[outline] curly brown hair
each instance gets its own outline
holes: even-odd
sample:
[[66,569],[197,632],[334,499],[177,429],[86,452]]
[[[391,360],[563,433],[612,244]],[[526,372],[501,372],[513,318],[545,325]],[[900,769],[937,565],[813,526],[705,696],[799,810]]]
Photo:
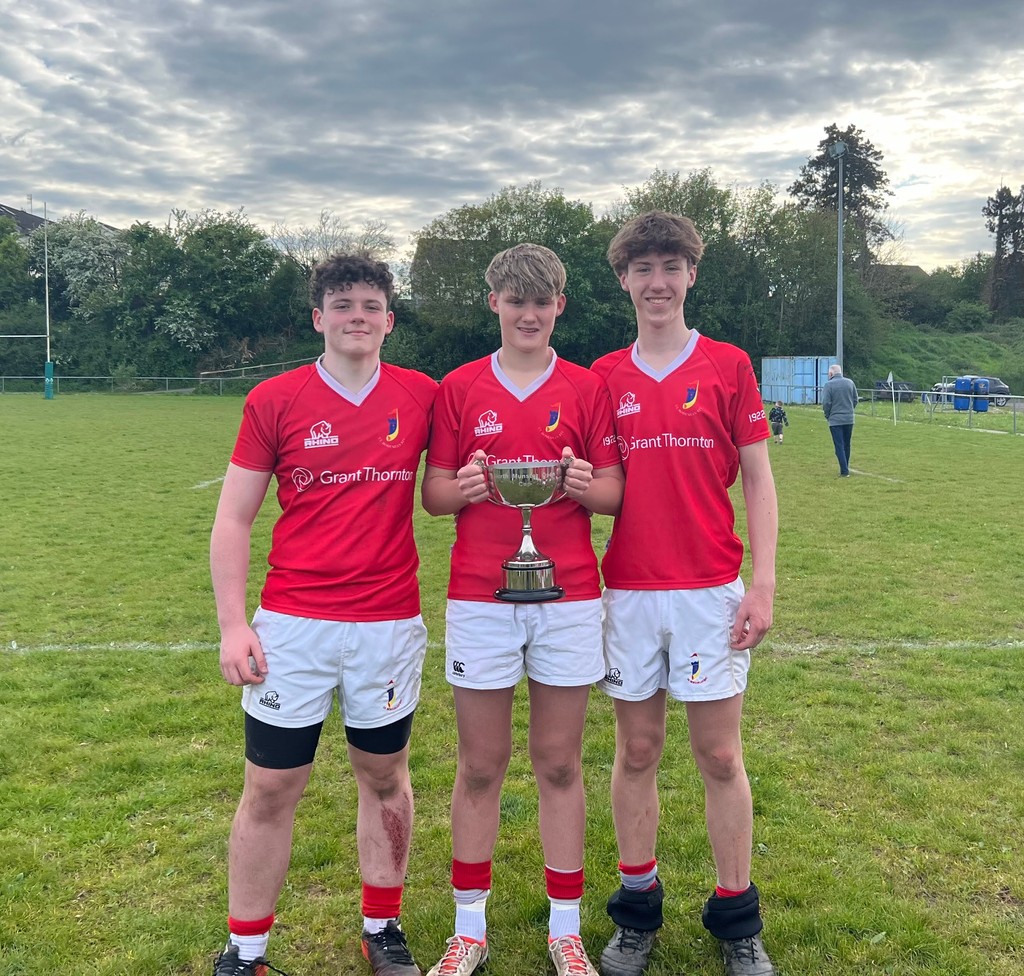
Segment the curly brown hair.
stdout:
[[393,276],[387,264],[374,259],[367,254],[337,254],[316,265],[311,274],[309,285],[309,293],[311,305],[322,310],[325,294],[330,291],[350,289],[354,283],[362,283],[379,288],[385,294],[386,306],[390,305],[394,292],[394,281]]

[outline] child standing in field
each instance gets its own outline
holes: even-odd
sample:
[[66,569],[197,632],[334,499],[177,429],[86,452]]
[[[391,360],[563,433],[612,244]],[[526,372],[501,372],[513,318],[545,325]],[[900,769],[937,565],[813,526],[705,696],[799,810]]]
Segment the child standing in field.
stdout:
[[[663,917],[656,848],[659,808],[657,772],[665,743],[667,696],[685,702],[690,747],[704,783],[706,825],[718,877],[703,910],[703,925],[719,942],[727,976],[771,976],[775,972],[762,943],[758,890],[751,881],[753,806],[741,745],[741,718],[751,652],[772,625],[777,527],[776,493],[768,455],[765,410],[749,357],[740,348],[702,336],[684,321],[684,299],[695,282],[704,244],[690,219],[655,211],[626,222],[609,245],[608,260],[635,309],[639,337],[632,346],[599,359],[592,368],[609,383],[626,472],[625,496],[603,562],[607,674],[601,686],[615,700],[616,748],[611,787],[621,883],[607,904],[616,931],[600,957],[603,976],[638,976],[645,968]],[[752,565],[750,590],[739,577],[744,551],[728,489],[741,473]],[[668,754],[675,761],[681,751],[675,745]]]
[[[549,907],[548,951],[559,976],[596,976],[580,938],[585,807],[581,760],[585,712],[591,684],[603,677],[599,575],[590,535],[591,513],[616,514],[622,498],[623,478],[607,387],[593,372],[561,360],[548,343],[564,303],[565,269],[553,251],[535,244],[521,244],[495,255],[486,273],[490,308],[498,315],[502,345],[496,353],[456,369],[441,382],[422,489],[424,508],[433,515],[457,515],[446,618],[446,674],[453,687],[458,731],[458,763],[451,804],[455,926],[445,952],[428,976],[470,976],[488,957],[485,905],[492,885],[492,860],[499,827],[501,788],[512,751],[512,708],[516,684],[526,675],[530,702],[529,751],[539,790],[539,823]],[[507,603],[494,598],[501,581],[502,562],[522,543],[522,520],[518,510],[489,503],[482,462],[538,463],[566,459],[565,499],[535,510],[532,520],[539,543],[554,561],[565,598],[545,603]]]
[[783,444],[783,427],[788,425],[788,419],[781,400],[777,400],[769,413],[768,418],[773,436],[776,443]]
[[[223,485],[211,538],[211,570],[221,635],[220,668],[225,681],[242,688],[245,741],[244,788],[231,831],[228,861],[228,942],[214,965],[214,976],[269,976],[266,948],[289,862],[296,808],[308,782],[323,725],[338,698],[358,799],[356,843],[362,886],[362,953],[378,976],[420,976],[399,921],[413,816],[413,798],[408,767],[409,739],[420,690],[427,635],[421,617],[412,516],[417,469],[426,444],[437,383],[425,374],[379,362],[380,347],[393,327],[393,278],[386,265],[365,257],[341,255],[315,267],[310,284],[313,326],[325,339],[320,360],[262,382],[247,396],[241,426]],[[281,513],[274,527],[267,578],[251,625],[245,609],[251,528],[273,477]]]

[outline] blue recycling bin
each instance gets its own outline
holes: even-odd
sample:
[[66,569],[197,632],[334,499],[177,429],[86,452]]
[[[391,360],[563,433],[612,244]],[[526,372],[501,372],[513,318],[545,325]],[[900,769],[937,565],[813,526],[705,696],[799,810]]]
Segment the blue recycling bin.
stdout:
[[989,407],[989,396],[990,384],[988,379],[983,377],[974,378],[973,385],[973,393],[974,395],[973,408],[975,412],[987,412]]
[[953,402],[954,410],[959,411],[967,411],[971,409],[971,395],[973,386],[973,382],[971,378],[966,376],[956,377],[954,384],[954,393]]

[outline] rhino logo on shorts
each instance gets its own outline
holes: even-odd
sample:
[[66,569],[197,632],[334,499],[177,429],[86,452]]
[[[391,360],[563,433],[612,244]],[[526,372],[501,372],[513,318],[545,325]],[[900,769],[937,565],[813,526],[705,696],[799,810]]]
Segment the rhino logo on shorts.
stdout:
[[605,683],[621,687],[623,685],[623,681],[620,669],[616,668],[609,669],[604,678]]
[[280,710],[281,706],[279,702],[279,693],[272,690],[266,692],[263,697],[259,699],[259,705],[275,710]]

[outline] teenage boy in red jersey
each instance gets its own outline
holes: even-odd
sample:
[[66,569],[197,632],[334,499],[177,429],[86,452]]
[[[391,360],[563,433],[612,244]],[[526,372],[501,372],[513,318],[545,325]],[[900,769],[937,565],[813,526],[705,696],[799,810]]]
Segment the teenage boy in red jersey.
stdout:
[[[653,211],[627,222],[609,245],[609,261],[637,311],[638,339],[632,346],[599,359],[592,367],[609,385],[626,476],[625,496],[603,562],[607,672],[601,686],[615,701],[617,736],[611,789],[622,884],[607,906],[617,930],[600,958],[603,976],[636,976],[644,970],[662,915],[655,849],[659,810],[656,775],[664,745],[667,694],[686,703],[691,748],[705,786],[707,828],[717,871],[717,886],[702,912],[705,927],[720,940],[728,976],[770,976],[774,971],[762,944],[758,893],[750,878],[753,812],[750,788],[742,760],[740,722],[751,652],[772,625],[778,504],[767,451],[768,426],[749,356],[736,347],[704,337],[685,324],[683,310],[687,291],[694,283],[704,244],[689,219]],[[728,491],[741,471],[753,572],[747,592],[739,576],[743,552]]]
[[[213,967],[215,976],[263,976],[273,970],[264,955],[290,856],[295,809],[308,781],[321,730],[337,694],[358,794],[356,839],[362,883],[362,951],[378,976],[420,976],[398,921],[414,810],[408,768],[408,743],[419,691],[427,635],[421,618],[412,519],[417,467],[426,444],[437,383],[423,374],[379,362],[379,351],[395,320],[388,308],[394,283],[387,265],[361,256],[336,256],[315,268],[310,282],[313,327],[324,336],[324,353],[317,362],[261,382],[247,397],[240,430],[223,486],[211,539],[211,568],[221,634],[220,668],[227,682],[243,687],[246,752],[244,789],[230,836],[228,881],[229,942]],[[251,626],[245,612],[251,528],[273,475],[282,512],[274,528],[266,582]]]
[[[492,858],[498,832],[500,791],[512,750],[512,710],[515,687],[526,674],[530,699],[529,750],[539,790],[539,822],[549,900],[549,953],[560,976],[596,976],[580,940],[585,805],[581,765],[582,738],[589,687],[604,675],[601,641],[599,574],[590,536],[591,512],[615,514],[621,502],[623,481],[607,388],[594,373],[559,359],[549,344],[556,318],[565,307],[565,270],[555,253],[539,245],[521,244],[495,255],[486,273],[490,307],[499,317],[502,347],[492,355],[453,370],[440,386],[422,490],[424,507],[433,515],[457,514],[446,619],[446,672],[454,691],[459,741],[457,773],[452,796],[452,881],[456,905],[455,932],[430,976],[470,976],[487,958],[485,904],[491,888]],[[567,498],[534,511],[533,524],[538,545],[556,564],[557,583],[565,589],[564,599],[545,603],[505,603],[495,598],[504,562],[523,541],[520,511],[488,503],[484,473],[479,463],[554,461],[570,458],[564,479]]]

